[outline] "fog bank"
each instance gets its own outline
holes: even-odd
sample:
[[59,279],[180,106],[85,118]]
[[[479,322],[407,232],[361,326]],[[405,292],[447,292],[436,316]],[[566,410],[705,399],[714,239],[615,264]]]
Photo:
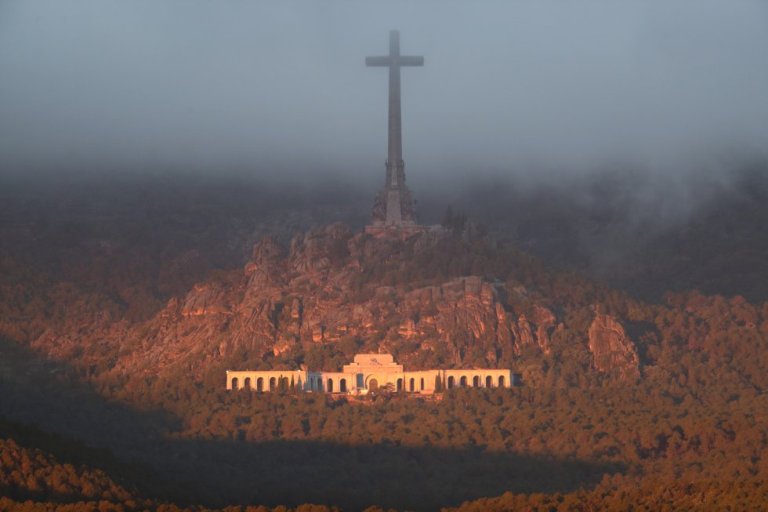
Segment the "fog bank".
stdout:
[[444,177],[474,172],[548,175],[624,164],[659,173],[696,169],[726,155],[765,155],[768,144],[768,33],[765,29],[768,10],[763,2],[515,2],[253,2],[53,0],[19,0],[0,3],[0,173],[21,169],[68,171],[101,167],[119,172],[170,168],[209,173],[234,172],[273,174],[310,173],[321,178],[327,173],[382,178],[386,149],[386,70],[364,67],[364,57],[387,53],[387,30],[400,28],[403,54],[424,55],[425,67],[403,69],[404,150],[409,178],[415,187]]

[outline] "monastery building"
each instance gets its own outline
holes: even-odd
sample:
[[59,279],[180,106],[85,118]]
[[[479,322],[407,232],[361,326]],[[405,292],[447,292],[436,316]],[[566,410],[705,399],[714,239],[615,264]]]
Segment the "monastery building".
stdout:
[[382,388],[412,393],[431,394],[440,389],[450,389],[455,387],[494,388],[498,387],[507,388],[513,386],[518,378],[508,369],[461,369],[404,371],[402,365],[395,363],[392,354],[357,354],[352,363],[344,365],[341,372],[328,372],[304,370],[242,371],[226,371],[226,390],[250,389],[262,392],[293,389],[311,392],[362,394],[376,391]]

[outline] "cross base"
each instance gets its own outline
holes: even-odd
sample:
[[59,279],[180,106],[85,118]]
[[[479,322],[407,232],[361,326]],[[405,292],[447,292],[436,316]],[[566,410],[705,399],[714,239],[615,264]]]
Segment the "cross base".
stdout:
[[443,232],[444,228],[440,225],[421,225],[413,223],[412,224],[390,225],[377,225],[375,224],[366,226],[364,232],[376,238],[387,238],[404,240],[416,235],[424,233],[436,233]]

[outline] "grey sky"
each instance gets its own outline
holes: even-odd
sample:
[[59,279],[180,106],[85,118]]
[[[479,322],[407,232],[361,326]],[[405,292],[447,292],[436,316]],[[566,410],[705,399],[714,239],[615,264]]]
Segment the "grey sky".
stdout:
[[650,168],[667,169],[730,152],[768,154],[768,9],[763,1],[573,2],[538,0],[529,2],[255,1],[0,0],[0,172],[26,167],[74,169],[82,167],[228,169],[334,171],[382,176],[386,149],[386,70],[364,67],[365,56],[386,54],[388,29],[400,28],[403,54],[425,55],[425,67],[403,70],[404,152],[410,179],[455,171],[518,169],[535,166],[575,171],[625,159]]

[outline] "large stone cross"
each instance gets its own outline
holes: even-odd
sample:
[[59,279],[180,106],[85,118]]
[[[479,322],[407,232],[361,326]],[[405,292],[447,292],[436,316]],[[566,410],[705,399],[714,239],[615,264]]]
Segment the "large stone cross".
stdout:
[[421,56],[404,56],[400,55],[399,31],[393,29],[390,33],[390,51],[388,56],[366,57],[366,66],[383,66],[389,68],[388,141],[388,157],[386,163],[386,186],[374,209],[374,224],[383,224],[391,226],[398,226],[415,223],[415,210],[408,190],[405,185],[404,163],[402,153],[401,101],[400,86],[400,66],[423,66],[425,59]]

